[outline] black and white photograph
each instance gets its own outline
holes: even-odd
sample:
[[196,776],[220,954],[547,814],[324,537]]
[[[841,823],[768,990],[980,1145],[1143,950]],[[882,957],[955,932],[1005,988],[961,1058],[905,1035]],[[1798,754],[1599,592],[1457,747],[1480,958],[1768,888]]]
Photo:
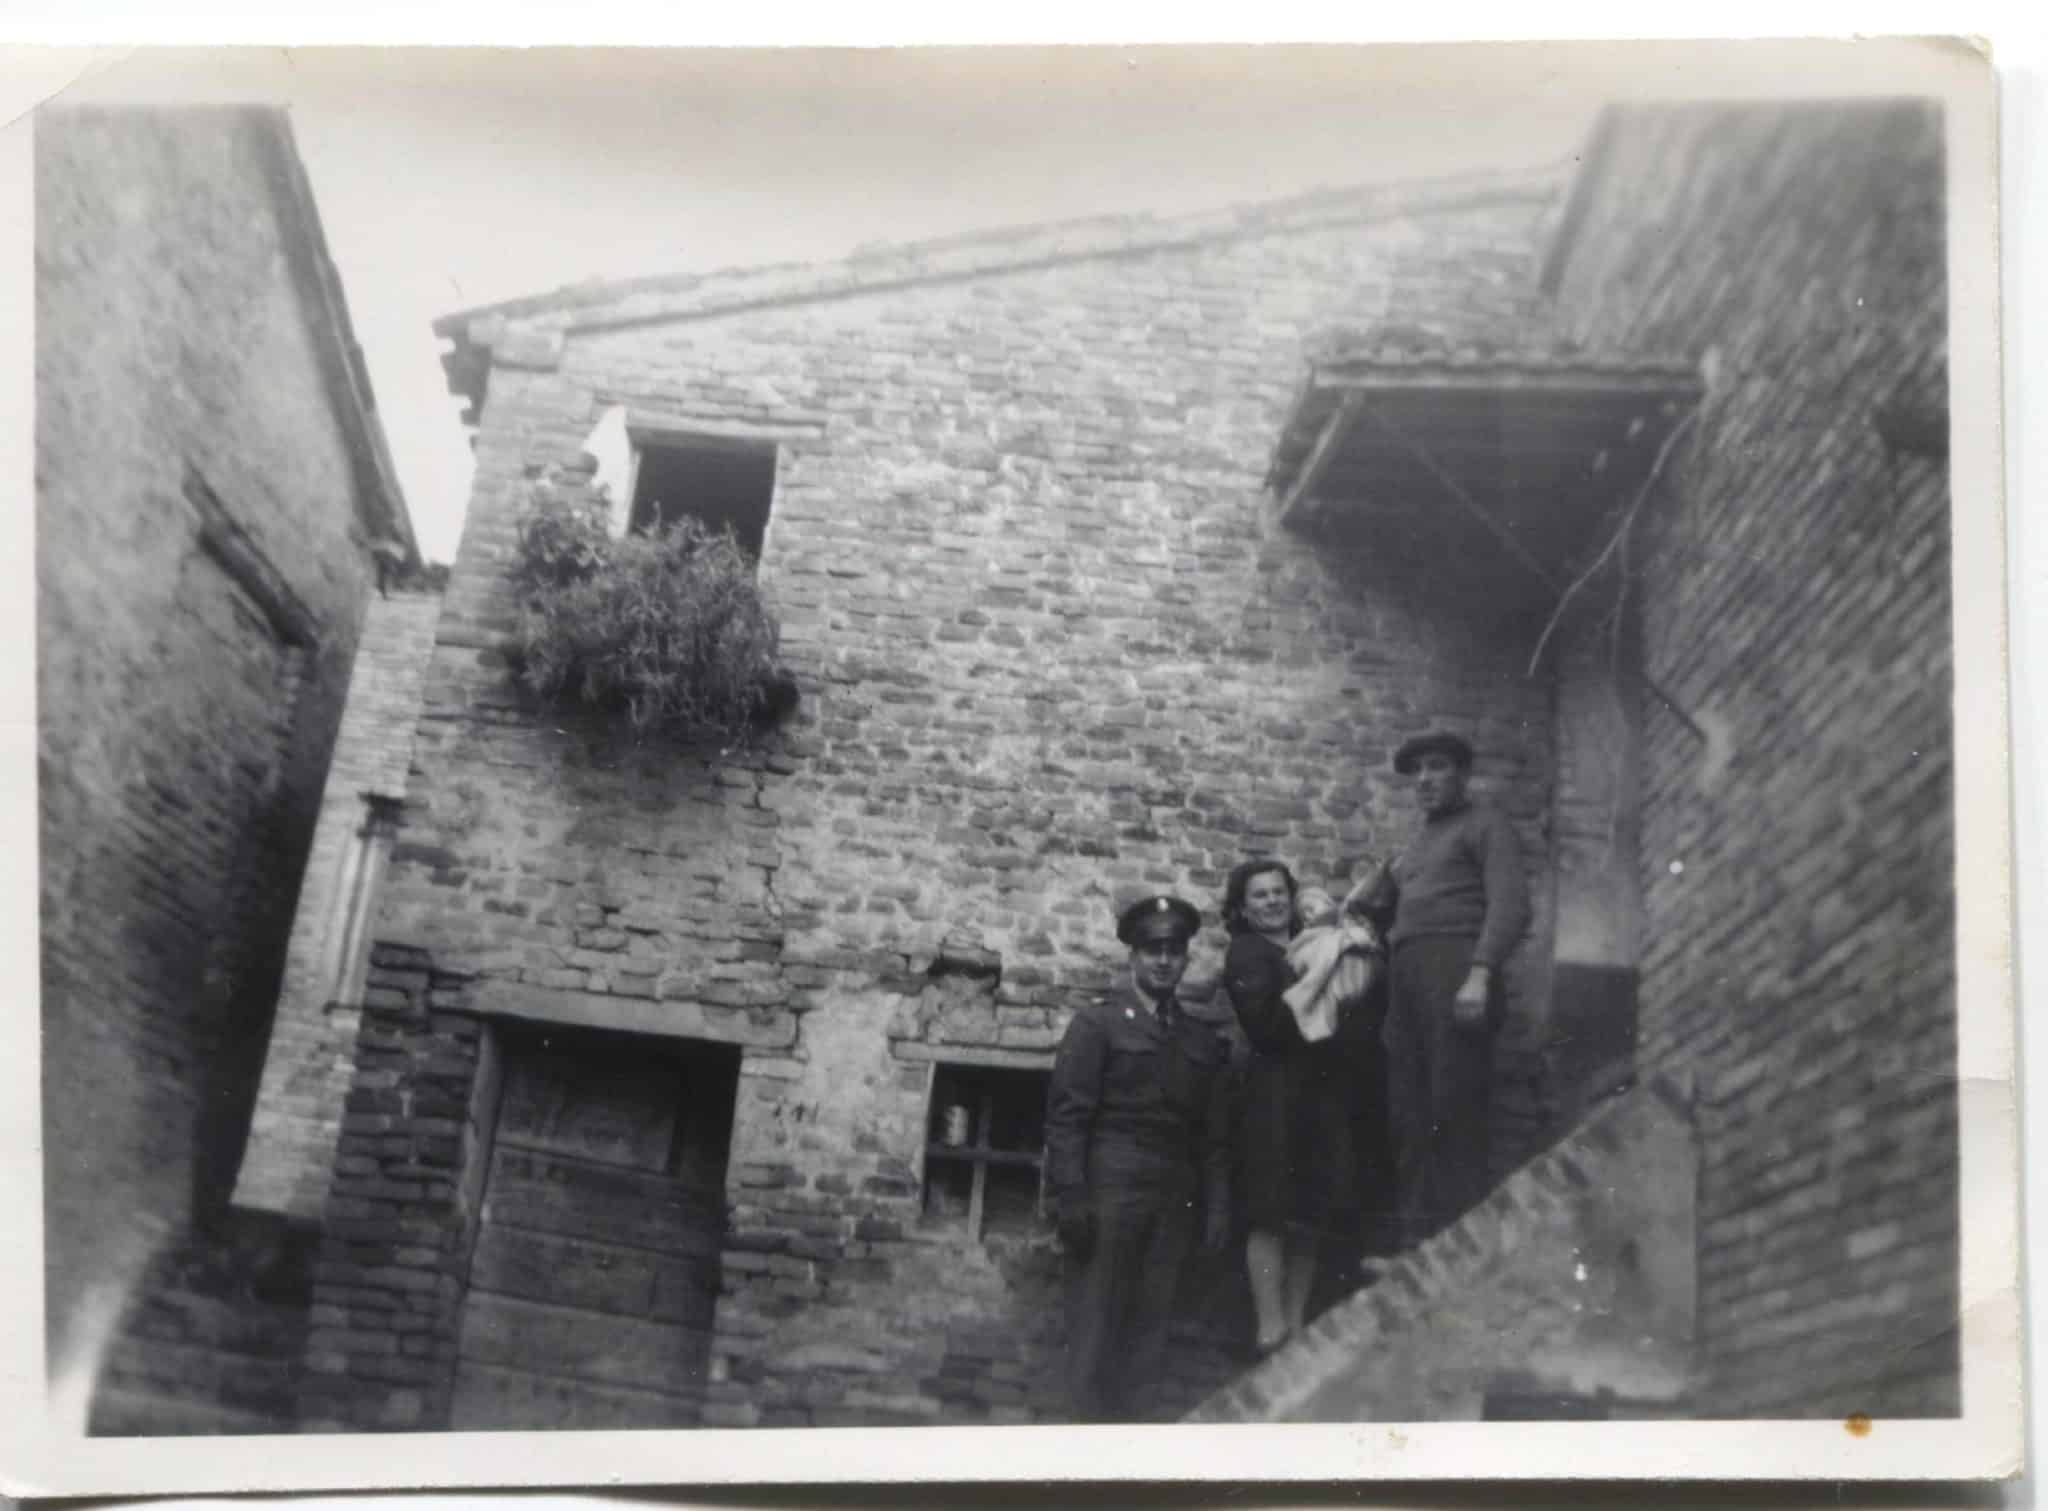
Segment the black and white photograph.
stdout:
[[1968,44],[1926,41],[1413,47],[138,51],[97,64],[11,129],[32,177],[33,548],[19,568],[33,609],[33,931],[16,1036],[25,1175],[4,1303],[30,1357],[7,1476],[26,1493],[916,1478],[1998,1477],[2020,1467],[2018,1216],[1992,70]]

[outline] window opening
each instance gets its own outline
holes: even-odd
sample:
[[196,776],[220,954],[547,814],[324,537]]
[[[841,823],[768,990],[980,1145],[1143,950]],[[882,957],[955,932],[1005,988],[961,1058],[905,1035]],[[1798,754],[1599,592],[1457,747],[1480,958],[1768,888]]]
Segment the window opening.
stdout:
[[935,1065],[927,1129],[923,1215],[928,1225],[957,1229],[969,1238],[1028,1233],[1045,1222],[1044,1173],[1045,1112],[1050,1072],[942,1063]]
[[714,535],[730,529],[740,547],[755,561],[760,556],[772,500],[776,471],[776,450],[773,445],[708,438],[680,438],[665,441],[637,440],[628,529],[647,530],[688,517],[696,520]]

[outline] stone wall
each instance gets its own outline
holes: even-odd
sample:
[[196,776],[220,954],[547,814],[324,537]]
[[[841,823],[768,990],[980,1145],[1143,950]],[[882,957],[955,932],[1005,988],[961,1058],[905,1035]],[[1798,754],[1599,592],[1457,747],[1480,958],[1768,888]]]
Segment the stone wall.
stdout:
[[317,1224],[323,1211],[343,1102],[349,1083],[360,1000],[360,965],[367,962],[367,928],[411,768],[414,728],[440,608],[439,593],[404,591],[370,600],[305,872],[244,1160],[237,1177],[235,1205]]
[[1937,106],[1911,103],[1788,109],[1649,109],[1618,112],[1602,131],[1552,269],[1562,325],[1593,347],[1698,353],[1711,382],[1695,435],[1650,510],[1637,583],[1645,665],[1698,728],[1649,699],[1643,764],[1641,1058],[1647,1066],[1688,1066],[1699,1076],[1702,1150],[1700,1287],[1703,1410],[1776,1415],[1939,1414],[1957,1409],[1957,1201],[1948,511],[1946,456],[1886,442],[1896,417],[1923,415],[1946,447],[1942,135]]
[[116,1311],[150,1251],[200,1209],[218,1209],[232,1177],[368,585],[363,502],[326,361],[329,313],[308,303],[308,247],[280,179],[282,123],[261,112],[53,110],[36,119],[37,555],[41,961],[47,1279],[52,1352],[60,1350],[83,1302]]
[[[729,1190],[731,1225],[706,1421],[1019,1420],[1057,1409],[1044,1381],[1057,1343],[1049,1254],[933,1237],[918,1217],[931,1063],[954,1057],[1044,1068],[1072,1007],[1115,981],[1112,900],[1137,888],[1181,888],[1210,910],[1189,993],[1202,999],[1222,958],[1215,912],[1227,868],[1250,853],[1279,853],[1320,882],[1404,841],[1413,819],[1387,764],[1399,737],[1444,722],[1469,731],[1484,751],[1478,785],[1523,827],[1547,941],[1552,691],[1524,674],[1527,639],[1490,635],[1367,544],[1335,550],[1278,531],[1261,480],[1280,422],[1320,332],[1442,312],[1447,339],[1496,330],[1527,312],[1549,185],[1435,198],[1431,215],[1331,212],[1309,229],[1241,217],[1230,234],[1192,240],[1160,234],[1000,268],[991,242],[972,276],[919,278],[888,262],[850,265],[828,296],[798,292],[719,311],[714,280],[691,312],[634,318],[584,309],[495,326],[474,497],[426,685],[416,779],[378,936],[475,981],[474,1007],[742,1043]],[[528,483],[545,468],[571,465],[598,415],[615,403],[664,426],[739,429],[780,442],[778,482],[760,570],[804,694],[796,716],[759,745],[722,752],[629,742],[578,717],[526,707],[508,674],[509,554]],[[1523,985],[1503,1066],[1504,1166],[1545,1136],[1538,997]],[[937,1040],[910,1026],[949,951],[983,960],[994,984],[981,1029]]]

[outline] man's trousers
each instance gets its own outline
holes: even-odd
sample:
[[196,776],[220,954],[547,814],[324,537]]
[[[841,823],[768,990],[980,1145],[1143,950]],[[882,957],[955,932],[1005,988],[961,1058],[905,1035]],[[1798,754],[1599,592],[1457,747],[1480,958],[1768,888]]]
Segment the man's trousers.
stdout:
[[1095,1222],[1094,1244],[1085,1259],[1066,1258],[1068,1390],[1072,1413],[1078,1421],[1135,1421],[1150,1414],[1150,1391],[1159,1379],[1174,1297],[1194,1236],[1197,1184],[1192,1163],[1105,1137],[1090,1150],[1089,1199]]
[[1404,1247],[1425,1240],[1475,1205],[1487,1195],[1493,1037],[1499,1018],[1500,996],[1497,976],[1483,1023],[1468,1029],[1457,1024],[1452,1003],[1470,968],[1475,939],[1447,934],[1399,942],[1392,952],[1389,1008],[1382,1035],[1387,1055],[1389,1120],[1394,1148],[1400,1241]]

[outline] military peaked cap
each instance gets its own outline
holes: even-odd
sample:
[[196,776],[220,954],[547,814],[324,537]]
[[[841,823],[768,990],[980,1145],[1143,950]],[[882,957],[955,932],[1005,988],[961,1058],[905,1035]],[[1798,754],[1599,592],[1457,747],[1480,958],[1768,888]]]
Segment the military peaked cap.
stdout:
[[1193,905],[1176,896],[1161,894],[1141,899],[1124,908],[1117,920],[1117,938],[1130,947],[1159,937],[1170,937],[1184,943],[1198,933],[1201,927],[1201,915]]

